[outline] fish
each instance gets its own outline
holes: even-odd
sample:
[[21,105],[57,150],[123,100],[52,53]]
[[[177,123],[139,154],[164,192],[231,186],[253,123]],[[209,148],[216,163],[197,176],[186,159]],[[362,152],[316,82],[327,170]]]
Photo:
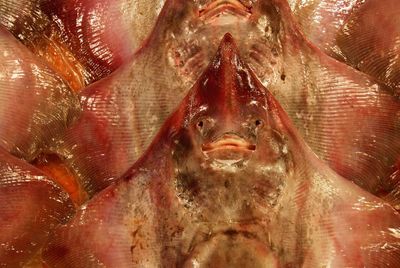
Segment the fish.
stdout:
[[279,102],[260,81],[252,70],[242,59],[233,37],[226,33],[215,56],[174,112],[165,122],[146,152],[122,177],[85,204],[68,224],[60,226],[43,251],[44,262],[51,267],[321,267],[395,267],[399,265],[400,257],[399,237],[400,219],[398,212],[387,203],[334,172],[328,165],[317,157],[306,143]]
[[291,1],[291,7],[295,15],[298,19],[302,31],[312,43],[320,48],[332,57],[345,63],[375,78],[385,84],[394,89],[397,96],[399,96],[400,90],[400,62],[398,58],[400,29],[399,24],[400,6],[396,0],[381,1],[373,0],[360,1],[358,0],[340,1],[324,0],[310,0],[306,1]]
[[51,178],[41,171],[27,162],[12,155],[4,149],[0,147],[0,224],[1,228],[0,237],[0,265],[3,267],[22,267],[30,261],[38,254],[40,255],[40,250],[46,242],[50,233],[61,223],[66,223],[75,212],[75,208],[68,194]]
[[135,54],[131,62],[121,67],[109,76],[89,86],[79,93],[82,110],[81,116],[67,132],[58,153],[72,156],[68,164],[78,174],[82,185],[92,195],[108,186],[125,172],[129,167],[146,149],[165,120],[188,91],[211,60],[219,41],[226,32],[230,32],[238,42],[238,47],[243,59],[255,73],[261,82],[279,101],[307,143],[318,156],[340,175],[352,181],[367,191],[391,201],[394,206],[399,206],[398,194],[399,190],[396,167],[400,153],[400,102],[393,89],[374,78],[332,58],[313,44],[302,32],[288,3],[282,0],[258,1],[245,5],[243,1],[206,1],[201,3],[194,1],[170,1],[165,3],[154,29],[147,40]]
[[[239,13],[237,20],[230,24],[223,26],[224,20],[215,22],[220,10],[225,11],[226,5],[221,2],[217,7],[200,5],[195,1],[167,1],[164,6],[155,25],[154,30],[136,53],[130,63],[123,66],[105,78],[87,87],[79,93],[83,111],[80,118],[74,126],[70,128],[58,153],[72,156],[69,164],[79,176],[82,184],[87,191],[92,195],[107,186],[124,172],[145,150],[163,122],[176,106],[200,73],[206,66],[216,49],[219,41],[222,37],[226,28],[237,28],[236,33],[242,35],[252,29],[257,32],[251,42],[258,42],[264,47],[262,38],[263,32],[257,29],[257,25],[247,24],[248,11],[243,12],[245,6],[239,5],[233,12],[233,19]],[[196,31],[181,31],[193,24]],[[198,17],[201,8],[210,12],[202,11],[203,16]],[[216,8],[217,13],[212,16],[206,15],[215,11]],[[237,27],[240,22],[241,27]]]
[[115,0],[111,1],[75,0],[62,1],[42,0],[1,0],[0,5],[0,24],[7,28],[15,36],[61,75],[73,90],[79,91],[87,85],[108,75],[125,62],[129,60],[153,27],[164,0],[150,1],[137,1]]
[[60,76],[46,64],[38,58],[5,29],[1,26],[0,34],[0,146],[8,152],[28,162],[33,161],[41,152],[51,151],[66,130],[78,117],[81,111],[79,100]]

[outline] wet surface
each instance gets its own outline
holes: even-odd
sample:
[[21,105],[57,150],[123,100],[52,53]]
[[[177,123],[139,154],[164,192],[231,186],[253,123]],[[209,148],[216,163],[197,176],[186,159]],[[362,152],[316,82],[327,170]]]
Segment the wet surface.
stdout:
[[400,5],[396,0],[339,1],[323,0],[240,0],[94,1],[0,0],[0,193],[0,222],[6,232],[0,232],[0,267],[39,267],[43,254],[47,267],[130,267],[134,266],[225,267],[245,266],[292,267],[367,267],[398,266],[399,219],[400,119],[398,46]]

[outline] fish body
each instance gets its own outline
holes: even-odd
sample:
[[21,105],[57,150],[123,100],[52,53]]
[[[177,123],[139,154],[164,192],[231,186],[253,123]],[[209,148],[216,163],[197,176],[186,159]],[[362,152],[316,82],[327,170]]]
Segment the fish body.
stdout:
[[219,41],[226,32],[230,32],[238,41],[238,47],[244,61],[250,66],[264,86],[276,97],[287,112],[303,137],[316,154],[338,173],[370,192],[393,201],[393,205],[397,205],[398,186],[396,181],[392,180],[400,149],[400,122],[399,118],[400,102],[393,89],[376,79],[335,60],[321,51],[305,37],[298,26],[287,1],[255,1],[249,10],[244,4],[234,6],[226,4],[215,5],[209,4],[203,6],[191,1],[167,1],[152,33],[130,63],[125,65],[106,78],[89,86],[80,93],[83,112],[77,124],[69,129],[60,150],[73,157],[70,164],[81,179],[88,191],[94,193],[104,188],[121,175],[146,149],[167,117],[176,107],[210,61]]
[[75,209],[71,200],[67,193],[48,176],[33,166],[20,159],[13,156],[1,148],[0,153],[0,223],[1,227],[0,238],[0,265],[3,267],[21,267],[37,255],[46,242],[50,234],[59,224],[67,222],[74,213]]
[[400,254],[398,231],[400,226],[400,218],[397,212],[385,202],[338,175],[312,153],[276,99],[266,90],[246,64],[242,62],[231,35],[226,34],[215,57],[172,115],[166,121],[146,152],[124,176],[87,203],[67,225],[59,228],[44,252],[44,259],[52,267],[289,267],[374,267],[398,265]]

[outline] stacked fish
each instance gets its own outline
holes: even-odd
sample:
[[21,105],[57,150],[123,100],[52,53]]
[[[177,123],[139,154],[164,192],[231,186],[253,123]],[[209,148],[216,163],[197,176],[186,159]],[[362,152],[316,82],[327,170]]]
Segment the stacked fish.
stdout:
[[400,2],[396,0],[59,0],[0,0],[0,267],[344,267],[400,267],[400,53]]

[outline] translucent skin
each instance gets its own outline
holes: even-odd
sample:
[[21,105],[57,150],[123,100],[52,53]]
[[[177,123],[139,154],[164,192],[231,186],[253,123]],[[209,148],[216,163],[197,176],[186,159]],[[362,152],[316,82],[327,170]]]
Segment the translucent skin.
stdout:
[[79,114],[80,110],[79,100],[60,76],[19,42],[15,37],[0,26],[0,267],[32,267],[28,262],[37,255],[50,234],[57,225],[65,222],[74,213],[75,209],[67,192],[50,176],[28,163],[44,152],[51,151],[69,126]]
[[[69,130],[58,150],[82,176],[82,182],[92,194],[107,186],[139,156],[150,142],[167,115],[195,80],[197,88],[191,97],[189,116],[171,123],[166,132],[175,143],[159,138],[142,162],[132,169],[132,182],[118,183],[81,211],[66,242],[59,236],[46,252],[49,263],[70,266],[100,266],[103,261],[113,267],[132,266],[131,262],[152,266],[160,265],[203,266],[338,266],[398,266],[398,216],[385,202],[344,181],[312,156],[297,134],[284,134],[294,128],[279,107],[276,100],[260,93],[265,91],[252,73],[234,58],[238,51],[229,55],[229,36],[219,56],[225,69],[219,69],[217,59],[204,75],[208,80],[197,80],[210,59],[222,34],[228,30],[240,38],[239,46],[245,60],[266,86],[278,96],[314,150],[336,170],[372,193],[383,196],[394,205],[399,204],[399,132],[398,101],[393,96],[396,74],[397,32],[382,31],[387,41],[368,47],[381,37],[381,31],[363,32],[364,26],[379,28],[374,11],[396,14],[396,3],[385,5],[363,5],[346,25],[350,30],[339,40],[357,65],[371,67],[377,57],[380,64],[370,72],[377,80],[358,73],[326,57],[304,39],[293,22],[285,2],[226,1],[169,1],[151,38],[135,56],[134,63],[80,95],[85,111],[75,127]],[[60,73],[64,81],[50,68],[38,60],[6,32],[0,29],[0,68],[0,142],[6,150],[29,161],[43,151],[52,150],[79,110],[77,98],[68,88],[86,84],[110,73],[133,53],[108,31],[98,44],[97,34],[78,35],[82,29],[96,32],[102,29],[100,21],[75,28],[80,20],[64,18],[57,1],[55,6],[46,10],[73,33],[65,36],[67,41],[27,38],[26,44],[34,40],[38,53],[48,52],[53,69],[58,66],[59,55],[49,48],[60,49],[63,63],[77,65],[83,73],[95,70],[93,76],[73,78],[76,74]],[[71,201],[65,192],[43,173],[0,149],[0,204],[5,204],[0,209],[0,263],[12,266],[23,265],[38,252],[54,227],[73,213]],[[115,25],[108,20],[103,4],[92,6],[92,2],[76,1],[85,7],[73,10],[85,14],[85,22],[94,13],[102,13],[102,22],[113,29]],[[87,43],[82,57],[80,47],[70,61],[68,52],[77,46],[68,46]],[[253,85],[234,84],[232,73],[241,76],[240,81],[252,81]],[[35,1],[8,1],[29,9]],[[101,88],[111,81],[115,95]],[[347,33],[365,41],[360,45],[348,38]],[[132,201],[146,195],[152,196],[141,203]],[[209,92],[221,83],[225,85],[215,92]],[[173,205],[163,204],[171,195]],[[107,237],[98,242],[103,230]],[[264,113],[276,115],[273,121]],[[171,183],[163,188],[159,181]],[[158,146],[170,148],[163,151],[157,150]],[[161,163],[173,162],[164,169]],[[150,227],[138,228],[143,222]],[[154,175],[159,180],[150,184]],[[117,2],[107,1],[115,8]],[[385,82],[388,88],[375,81]],[[116,244],[116,252],[109,251]],[[226,59],[236,64],[233,68]],[[1,2],[0,11],[6,6]],[[86,234],[90,239],[82,241]]]
[[66,222],[75,211],[74,207],[67,193],[62,190],[52,179],[33,166],[13,156],[0,147],[0,224],[1,228],[0,237],[0,265],[4,267],[21,267],[29,261],[39,252],[43,245],[47,240],[49,235],[58,224]]
[[369,0],[365,1],[357,0],[346,0],[342,1],[328,0],[313,0],[301,1],[291,0],[290,3],[292,9],[299,22],[301,29],[310,41],[330,55],[365,73],[374,77],[378,80],[394,89],[399,96],[400,92],[400,62],[397,55],[400,51],[399,43],[400,29],[399,23],[400,5],[398,1],[394,0],[381,1],[377,0]]
[[[25,44],[42,57],[67,80],[72,88],[79,90],[86,85],[107,75],[132,57],[133,53],[148,35],[153,27],[160,10],[166,0],[142,1],[126,1],[122,0],[104,1],[80,0],[56,1],[22,1],[8,0],[0,3],[0,23],[10,31]],[[340,1],[326,0],[288,0],[289,4],[302,30],[310,41],[332,56],[378,79],[391,87],[399,89],[399,64],[397,59],[399,30],[397,17],[400,13],[400,8],[396,0],[383,1],[375,0],[344,0]],[[259,43],[251,45],[253,39],[259,38],[254,30],[249,30],[249,20],[256,24],[258,18],[254,14],[258,8],[258,0],[232,0],[228,1],[202,0],[193,0],[183,4],[178,1],[168,1],[166,6],[187,7],[193,10],[194,15],[190,15],[189,23],[174,33],[177,43],[171,45],[171,54],[174,54],[176,64],[181,66],[184,72],[192,72],[203,63],[184,64],[195,54],[199,55],[205,43],[216,47],[222,35],[206,24],[218,24],[221,30],[241,33],[248,44],[249,54],[257,55],[252,63],[257,65],[257,72],[264,72],[269,69],[261,64],[261,51],[266,52],[266,48]],[[234,17],[240,15],[234,28],[227,29],[227,17]],[[182,29],[191,33],[193,38],[181,40],[178,36]],[[207,37],[204,41],[194,36]],[[266,26],[260,23],[260,30]],[[223,13],[228,16],[219,16]]]
[[0,26],[0,141],[0,146],[7,151],[30,162],[43,151],[51,150],[72,122],[78,117],[80,110],[79,100],[64,81],[48,66],[39,59],[3,28]]
[[337,172],[373,194],[383,196],[397,205],[398,181],[394,167],[398,161],[400,146],[399,116],[400,104],[392,88],[382,85],[374,79],[328,57],[308,41],[299,30],[287,2],[277,0],[273,1],[259,1],[247,6],[236,1],[215,5],[211,2],[185,1],[167,1],[151,35],[132,61],[105,79],[90,86],[80,93],[83,112],[77,124],[69,130],[60,152],[72,156],[70,164],[80,176],[83,184],[90,192],[94,193],[104,188],[123,173],[146,149],[164,121],[195,81],[211,59],[219,41],[226,32],[230,32],[238,41],[238,47],[243,59],[254,71],[260,80],[276,97],[285,109],[303,137],[316,154]]
[[74,90],[79,91],[88,84],[106,76],[130,59],[143,40],[147,37],[153,26],[164,0],[141,1],[113,0],[96,1],[92,0],[69,0],[65,1],[51,0],[8,0],[0,2],[0,24],[4,26],[34,52],[42,58],[64,78]]
[[222,40],[218,53],[176,110],[163,126],[147,151],[123,177],[88,202],[67,225],[60,227],[44,252],[44,260],[52,267],[209,267],[215,265],[221,267],[365,267],[398,266],[400,259],[399,237],[400,217],[389,205],[335,173],[311,152],[278,102],[262,85],[247,65],[242,62],[231,35],[227,34]]

